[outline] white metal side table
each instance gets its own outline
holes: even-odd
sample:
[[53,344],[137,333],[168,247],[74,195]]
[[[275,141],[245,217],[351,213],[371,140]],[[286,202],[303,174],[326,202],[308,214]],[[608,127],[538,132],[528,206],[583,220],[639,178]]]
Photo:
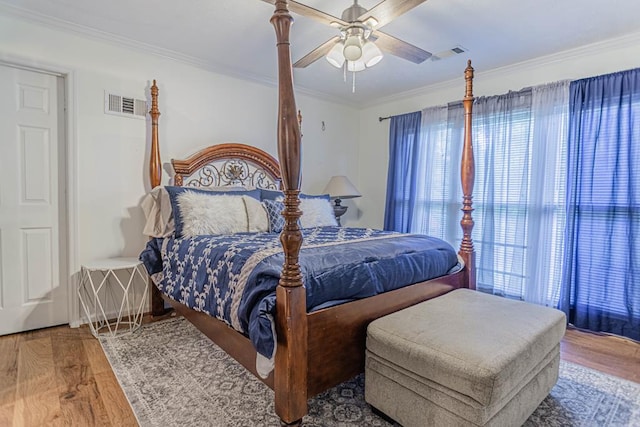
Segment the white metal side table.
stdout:
[[81,278],[78,293],[81,304],[93,335],[97,337],[101,335],[108,335],[113,336],[133,332],[141,326],[142,318],[147,299],[147,275],[141,262],[135,258],[111,258],[86,263],[81,266]]

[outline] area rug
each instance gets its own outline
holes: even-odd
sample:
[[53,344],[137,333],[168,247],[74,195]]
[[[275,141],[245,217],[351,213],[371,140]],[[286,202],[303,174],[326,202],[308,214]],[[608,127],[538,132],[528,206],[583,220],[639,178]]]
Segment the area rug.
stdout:
[[[101,338],[101,344],[141,426],[279,426],[279,421],[275,414],[272,391],[205,337],[187,321],[180,317],[146,325],[133,334],[112,338]],[[526,423],[526,427],[554,426],[640,426],[640,385],[563,361],[560,367],[560,379],[552,391]],[[389,422],[375,414],[364,400],[364,377],[361,375],[311,399],[309,403],[309,413],[303,420],[304,425],[310,427],[355,426],[393,426]]]

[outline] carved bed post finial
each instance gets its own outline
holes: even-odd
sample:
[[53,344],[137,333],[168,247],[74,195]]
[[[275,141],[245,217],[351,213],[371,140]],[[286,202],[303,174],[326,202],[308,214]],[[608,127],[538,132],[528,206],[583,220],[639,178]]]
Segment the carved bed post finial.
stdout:
[[274,27],[277,39],[279,100],[277,130],[278,152],[281,170],[285,209],[283,213],[285,225],[280,237],[284,253],[284,264],[276,296],[277,334],[277,345],[274,384],[276,412],[284,425],[299,425],[303,416],[307,413],[307,338],[306,296],[299,264],[299,254],[303,237],[297,222],[302,213],[299,209],[299,198],[301,159],[301,136],[300,127],[297,121],[289,41],[290,27],[293,19],[289,13],[286,0],[277,0],[271,22]]
[[151,116],[152,122],[152,126],[151,130],[152,134],[151,141],[150,166],[149,170],[150,182],[152,189],[161,184],[161,163],[159,147],[158,130],[158,119],[160,115],[160,112],[158,108],[158,95],[159,91],[154,78],[151,88],[152,105],[149,113]]
[[465,79],[466,83],[465,96],[463,100],[465,125],[464,126],[464,141],[461,165],[461,178],[463,194],[463,205],[462,209],[463,215],[461,222],[460,222],[463,233],[463,238],[461,244],[459,253],[465,262],[466,266],[466,280],[467,286],[471,289],[476,289],[475,251],[471,234],[474,226],[474,222],[472,216],[473,209],[472,204],[472,199],[475,177],[475,166],[472,139],[472,110],[474,98],[473,95],[473,84],[474,70],[469,59],[465,72]]

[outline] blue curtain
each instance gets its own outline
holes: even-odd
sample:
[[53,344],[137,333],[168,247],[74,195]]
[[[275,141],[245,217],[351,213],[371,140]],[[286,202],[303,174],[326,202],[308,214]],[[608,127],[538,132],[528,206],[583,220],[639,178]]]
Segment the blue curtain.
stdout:
[[412,219],[414,205],[416,197],[416,183],[420,178],[420,174],[424,172],[418,167],[419,161],[418,155],[420,139],[421,111],[397,116],[391,118],[389,139],[390,143],[388,177],[384,224],[384,229],[403,232],[409,232]]
[[565,255],[559,307],[567,314],[569,322],[580,328],[613,333],[640,340],[640,221],[640,69],[573,81],[570,86],[570,103],[567,180],[567,220],[565,234]]

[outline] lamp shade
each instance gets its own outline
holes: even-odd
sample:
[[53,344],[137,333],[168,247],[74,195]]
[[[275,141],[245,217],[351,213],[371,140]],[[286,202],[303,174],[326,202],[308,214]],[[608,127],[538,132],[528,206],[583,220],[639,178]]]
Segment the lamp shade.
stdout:
[[383,57],[381,50],[376,46],[376,44],[370,41],[366,41],[363,47],[362,59],[367,67],[371,67],[378,63]]
[[361,194],[346,176],[340,175],[342,176],[333,176],[328,183],[325,188],[323,192],[329,194],[332,198],[347,199],[352,198],[361,197]]
[[338,68],[342,67],[345,61],[344,54],[343,56],[344,43],[338,41],[329,52],[326,57],[327,61],[332,65]]

